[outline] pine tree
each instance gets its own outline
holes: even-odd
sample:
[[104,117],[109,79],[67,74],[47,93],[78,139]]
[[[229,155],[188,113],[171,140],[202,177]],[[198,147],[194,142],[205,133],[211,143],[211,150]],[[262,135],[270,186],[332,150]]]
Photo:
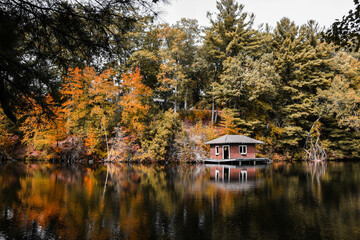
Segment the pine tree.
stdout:
[[323,134],[322,134],[328,154],[330,158],[359,158],[360,156],[357,150],[360,146],[360,131],[359,133],[360,121],[359,117],[360,111],[359,105],[360,97],[359,83],[360,77],[360,62],[349,54],[344,52],[338,51],[332,60],[333,69],[336,75],[332,81],[330,87],[326,89],[319,89],[315,103],[315,109],[323,124]]
[[248,115],[257,104],[262,101],[262,105],[270,104],[270,101],[276,97],[276,89],[279,84],[279,75],[277,74],[273,65],[273,58],[272,54],[265,54],[258,60],[253,60],[251,57],[240,54],[238,56],[231,58],[224,62],[225,69],[223,73],[221,74],[219,82],[214,84],[214,88],[215,100],[221,105],[225,105],[240,110],[243,115]]
[[274,33],[273,45],[274,59],[274,63],[276,70],[280,76],[280,85],[278,90],[279,96],[276,103],[274,104],[276,115],[275,121],[278,127],[283,128],[281,141],[284,151],[294,151],[304,144],[305,137],[308,130],[316,118],[313,106],[318,89],[323,89],[328,87],[333,75],[331,68],[331,59],[334,49],[328,44],[320,41],[320,36],[317,24],[312,21],[300,28],[288,19],[284,18],[278,23]]
[[216,92],[214,92],[215,85],[219,80],[220,76],[224,71],[224,61],[232,62],[231,58],[235,57],[239,54],[243,54],[245,56],[254,57],[259,56],[260,52],[259,49],[262,41],[259,33],[252,28],[254,19],[254,15],[243,12],[244,6],[238,4],[233,0],[222,0],[217,2],[217,8],[218,12],[215,19],[211,18],[210,12],[208,15],[212,26],[205,30],[205,34],[203,46],[201,50],[202,56],[205,59],[209,74],[209,83],[210,88],[207,89],[208,93],[212,96],[212,108],[213,112],[212,117],[212,121],[214,121],[215,99]]

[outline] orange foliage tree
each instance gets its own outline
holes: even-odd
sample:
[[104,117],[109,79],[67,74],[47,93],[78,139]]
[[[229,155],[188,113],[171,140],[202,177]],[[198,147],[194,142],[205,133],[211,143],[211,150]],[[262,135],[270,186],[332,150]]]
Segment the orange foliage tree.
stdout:
[[53,117],[49,117],[44,114],[42,109],[35,101],[30,99],[30,102],[33,106],[32,111],[22,114],[25,120],[21,123],[20,129],[24,135],[21,141],[26,144],[30,148],[28,152],[37,155],[36,151],[41,151],[43,157],[47,159],[52,158],[58,149],[58,141],[64,139],[65,135],[65,131],[63,118],[61,108],[54,103],[53,98],[49,95],[45,95],[45,100],[48,107],[49,105],[49,110],[53,113]]
[[219,124],[221,127],[221,135],[230,134],[235,134],[233,135],[239,134],[239,130],[240,130],[237,125],[237,123],[240,119],[237,117],[235,116],[237,115],[235,111],[236,110],[226,108],[224,109],[223,110],[221,116],[221,120]]
[[114,85],[113,78],[115,73],[111,68],[98,75],[93,67],[86,67],[82,70],[78,68],[68,70],[68,74],[64,79],[64,83],[60,91],[64,101],[62,105],[66,124],[66,131],[68,135],[74,135],[83,139],[89,151],[89,154],[93,153],[101,143],[105,140],[107,147],[108,129],[107,131],[109,122],[113,117],[116,109],[114,106],[116,101],[116,97],[119,91],[117,86]]
[[[88,154],[107,155],[111,155],[109,150],[108,137],[111,130],[110,122],[115,118],[115,112],[121,112],[121,128],[128,141],[126,141],[127,146],[136,150],[138,147],[139,139],[147,127],[147,115],[150,108],[149,102],[152,94],[151,89],[142,83],[142,77],[138,68],[132,71],[122,75],[121,80],[119,85],[114,83],[115,72],[111,69],[106,70],[98,75],[93,67],[86,67],[82,69],[77,68],[69,69],[67,74],[64,78],[64,82],[60,90],[63,101],[61,105],[57,106],[49,94],[46,97],[47,104],[55,117],[51,120],[46,119],[41,108],[35,104],[35,101],[31,102],[34,106],[32,111],[23,115],[24,120],[20,129],[24,134],[23,142],[33,149],[32,153],[36,152],[36,157],[45,150],[60,150],[57,144],[59,140],[69,139],[75,139],[83,145],[86,149]],[[56,151],[44,151],[50,154],[44,158],[51,158]],[[103,151],[105,145],[107,152]],[[62,147],[66,145],[60,144]]]
[[122,83],[121,85],[122,95],[119,102],[122,110],[122,119],[121,123],[125,126],[124,127],[125,132],[135,134],[136,137],[139,137],[144,131],[146,127],[146,122],[147,114],[150,108],[149,102],[152,94],[152,90],[148,87],[142,83],[142,77],[139,68],[136,68],[135,70],[122,75]]

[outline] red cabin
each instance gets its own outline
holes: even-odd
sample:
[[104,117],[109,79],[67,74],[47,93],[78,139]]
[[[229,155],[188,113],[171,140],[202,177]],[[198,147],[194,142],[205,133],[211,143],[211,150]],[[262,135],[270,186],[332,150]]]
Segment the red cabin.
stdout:
[[214,139],[206,143],[210,145],[210,158],[215,160],[238,159],[256,159],[256,151],[255,144],[264,144],[263,142],[243,135],[226,135],[221,137]]

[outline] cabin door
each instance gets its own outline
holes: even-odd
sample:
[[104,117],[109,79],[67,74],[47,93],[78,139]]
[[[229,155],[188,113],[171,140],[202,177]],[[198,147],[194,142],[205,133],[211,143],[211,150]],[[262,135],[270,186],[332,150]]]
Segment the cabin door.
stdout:
[[223,148],[223,159],[230,159],[229,149],[229,145],[224,145]]

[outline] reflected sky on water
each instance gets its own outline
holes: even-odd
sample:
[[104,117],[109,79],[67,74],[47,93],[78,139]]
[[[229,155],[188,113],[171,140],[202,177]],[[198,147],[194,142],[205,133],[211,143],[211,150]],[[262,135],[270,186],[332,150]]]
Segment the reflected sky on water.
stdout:
[[312,239],[360,239],[360,163],[276,163],[260,166],[201,165],[165,166],[126,165],[75,165],[69,166],[55,164],[14,162],[0,165],[0,239],[142,239]]

